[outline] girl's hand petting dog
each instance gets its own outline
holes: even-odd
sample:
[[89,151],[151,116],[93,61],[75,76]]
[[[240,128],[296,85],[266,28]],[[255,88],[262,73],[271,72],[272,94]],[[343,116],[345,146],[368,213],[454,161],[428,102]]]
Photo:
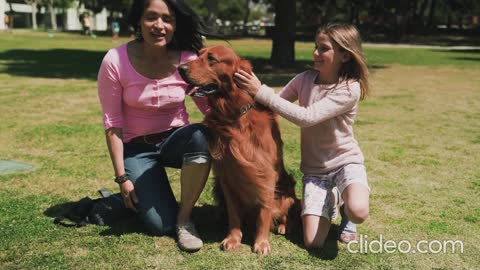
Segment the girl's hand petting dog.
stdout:
[[261,82],[260,81],[253,72],[251,74],[246,72],[247,71],[240,70],[234,74],[234,80],[238,87],[246,91],[253,97],[257,94],[261,86]]

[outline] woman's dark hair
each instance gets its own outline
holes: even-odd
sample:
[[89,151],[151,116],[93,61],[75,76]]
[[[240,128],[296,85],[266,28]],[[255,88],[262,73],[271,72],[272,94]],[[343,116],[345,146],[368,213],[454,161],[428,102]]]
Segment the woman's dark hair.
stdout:
[[[197,53],[203,46],[203,42],[202,35],[207,35],[205,25],[201,18],[187,5],[181,0],[162,0],[172,9],[175,14],[176,22],[176,28],[172,40],[167,46],[168,48],[178,50],[189,50]],[[130,9],[129,22],[134,28],[137,33],[141,33],[140,25],[140,21],[143,14],[153,0],[134,0]],[[137,34],[137,40],[143,40],[142,34]]]

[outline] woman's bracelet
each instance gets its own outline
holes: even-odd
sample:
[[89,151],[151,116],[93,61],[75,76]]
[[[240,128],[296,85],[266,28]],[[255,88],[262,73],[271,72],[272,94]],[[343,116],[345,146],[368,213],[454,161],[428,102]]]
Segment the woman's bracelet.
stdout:
[[127,175],[125,174],[115,177],[114,181],[118,184],[120,184],[118,185],[125,183],[123,182],[129,181],[129,179]]

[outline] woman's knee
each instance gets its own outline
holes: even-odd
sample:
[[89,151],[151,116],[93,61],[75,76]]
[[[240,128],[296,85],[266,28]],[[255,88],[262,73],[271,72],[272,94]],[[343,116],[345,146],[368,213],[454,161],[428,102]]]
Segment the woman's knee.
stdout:
[[176,222],[176,215],[166,216],[160,216],[153,208],[140,215],[143,222],[148,233],[152,235],[159,236],[170,234],[174,231]]
[[191,163],[200,164],[207,163],[210,161],[210,157],[208,145],[208,132],[207,128],[203,125],[199,124],[194,124],[189,128],[193,129],[187,147],[183,156],[183,164],[193,164]]
[[192,124],[191,127],[193,130],[191,134],[190,143],[190,150],[194,152],[208,152],[208,130],[204,125],[198,124]]

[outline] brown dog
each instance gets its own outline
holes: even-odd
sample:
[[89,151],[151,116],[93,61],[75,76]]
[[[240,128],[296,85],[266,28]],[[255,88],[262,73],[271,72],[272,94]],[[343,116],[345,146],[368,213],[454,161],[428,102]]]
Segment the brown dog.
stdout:
[[184,80],[197,88],[191,95],[196,96],[207,96],[211,111],[206,115],[204,123],[210,130],[209,148],[211,153],[216,186],[221,188],[228,215],[229,233],[221,243],[223,250],[234,250],[240,246],[242,237],[241,226],[245,218],[254,215],[257,228],[253,250],[258,254],[265,255],[271,252],[269,240],[269,230],[274,224],[278,224],[277,232],[283,235],[286,231],[288,210],[297,200],[295,194],[295,181],[285,170],[283,160],[282,142],[278,123],[275,114],[267,108],[257,103],[244,91],[238,88],[232,79],[235,71],[241,69],[251,73],[251,66],[249,62],[240,58],[233,50],[223,46],[216,46],[202,49],[197,59],[179,67],[179,71]]

